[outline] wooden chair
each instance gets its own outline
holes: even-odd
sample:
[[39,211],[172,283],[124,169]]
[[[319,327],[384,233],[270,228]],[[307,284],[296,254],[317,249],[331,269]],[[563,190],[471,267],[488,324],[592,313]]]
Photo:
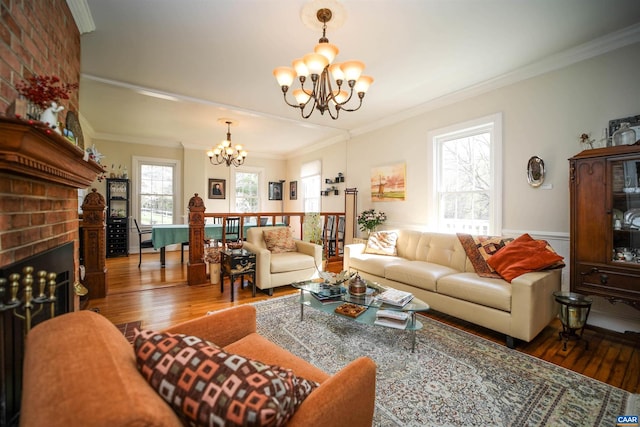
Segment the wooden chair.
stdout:
[[223,242],[232,241],[236,241],[240,239],[240,217],[227,217],[226,220],[223,232]]
[[152,230],[149,228],[141,229],[136,219],[133,219],[137,230],[139,238],[139,260],[138,269],[141,265],[142,251],[143,248],[153,248],[153,243],[151,238],[147,239],[143,239],[143,235],[152,233]]

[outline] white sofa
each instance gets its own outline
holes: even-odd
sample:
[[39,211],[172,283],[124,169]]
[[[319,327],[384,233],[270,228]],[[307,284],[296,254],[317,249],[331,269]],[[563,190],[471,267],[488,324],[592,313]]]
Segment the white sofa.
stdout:
[[263,237],[263,231],[281,227],[252,227],[247,230],[246,241],[242,247],[256,254],[256,286],[263,290],[267,290],[269,295],[273,295],[273,288],[290,284],[297,281],[307,280],[318,277],[318,269],[322,268],[322,246],[295,239],[296,252],[273,253],[268,250]]
[[502,279],[480,277],[475,271],[457,235],[409,230],[397,230],[397,256],[370,254],[364,253],[366,244],[358,243],[345,245],[344,270],[357,271],[363,278],[409,292],[429,304],[432,309],[505,334],[507,346],[514,349],[514,338],[529,342],[557,316],[557,305],[552,294],[561,289],[561,269],[539,271],[522,274],[509,283]]

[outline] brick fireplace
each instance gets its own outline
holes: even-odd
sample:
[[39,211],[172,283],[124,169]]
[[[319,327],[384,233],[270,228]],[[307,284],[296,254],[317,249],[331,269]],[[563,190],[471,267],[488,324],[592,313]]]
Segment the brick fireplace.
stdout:
[[[5,349],[0,354],[0,425],[13,425],[19,409],[23,339],[29,324],[34,325],[51,317],[51,309],[57,315],[78,309],[78,298],[75,294],[73,284],[79,281],[79,236],[78,189],[88,187],[102,170],[101,166],[91,160],[84,160],[84,150],[76,146],[41,123],[0,116],[0,278],[7,279],[0,297],[0,313],[3,327],[0,331],[0,348]],[[31,323],[26,320],[26,282],[21,280],[21,285],[14,294],[20,300],[15,309],[11,307],[10,274],[22,272],[25,265],[33,267],[35,272],[42,270],[56,274],[55,303],[43,303],[44,309],[34,316]],[[38,287],[34,284],[32,294],[35,302],[39,294]]]

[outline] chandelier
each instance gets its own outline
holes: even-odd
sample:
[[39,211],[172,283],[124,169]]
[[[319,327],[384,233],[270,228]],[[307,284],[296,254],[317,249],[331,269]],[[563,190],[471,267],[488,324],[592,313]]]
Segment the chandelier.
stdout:
[[[327,111],[333,120],[337,119],[341,110],[352,112],[358,110],[362,105],[362,101],[366,92],[373,81],[373,77],[360,75],[365,67],[364,63],[357,61],[348,61],[341,63],[332,63],[340,50],[326,38],[326,24],[332,19],[332,11],[327,8],[317,10],[316,17],[322,24],[322,36],[314,49],[314,53],[310,53],[299,59],[293,60],[292,67],[278,67],[274,69],[273,73],[282,89],[284,100],[289,106],[300,109],[301,114],[304,119],[308,119],[316,108],[323,114]],[[291,103],[287,98],[287,93],[297,75],[301,88],[294,89],[293,93],[296,103]],[[310,75],[311,81],[311,88],[305,87],[305,83]],[[354,96],[354,92],[358,99],[348,107],[347,105]]]
[[219,119],[218,123],[225,123],[227,126],[227,130],[226,139],[221,142],[218,146],[206,152],[212,165],[218,165],[224,163],[229,167],[229,166],[233,165],[237,167],[243,164],[248,154],[240,144],[232,148],[231,141],[230,127],[233,123],[234,127],[238,123],[229,119]]

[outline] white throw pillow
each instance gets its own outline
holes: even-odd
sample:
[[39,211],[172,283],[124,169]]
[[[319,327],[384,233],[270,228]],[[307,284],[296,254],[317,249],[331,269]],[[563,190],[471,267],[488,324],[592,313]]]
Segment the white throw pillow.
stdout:
[[389,255],[393,256],[397,255],[396,242],[398,237],[396,232],[390,231],[380,231],[370,234],[364,253],[371,254]]

